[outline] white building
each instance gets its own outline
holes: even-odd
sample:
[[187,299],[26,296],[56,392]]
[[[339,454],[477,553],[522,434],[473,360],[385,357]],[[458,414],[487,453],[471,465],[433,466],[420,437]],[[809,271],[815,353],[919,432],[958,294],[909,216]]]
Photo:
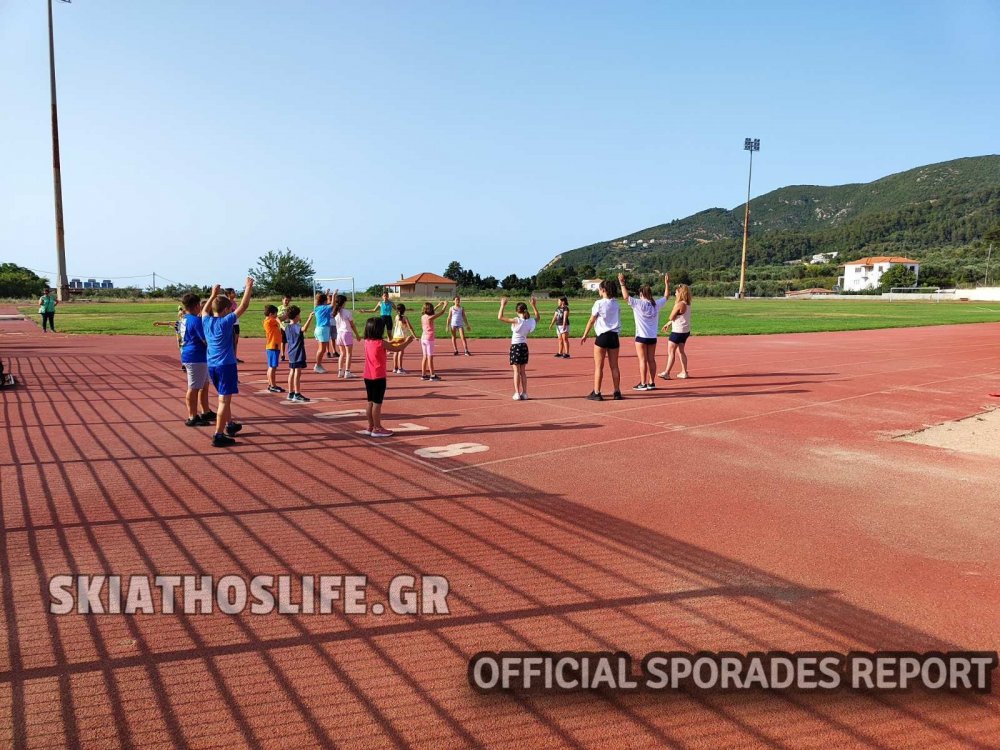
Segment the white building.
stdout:
[[585,290],[594,292],[598,291],[602,279],[583,279],[581,282],[581,287]]
[[822,253],[813,255],[810,261],[811,264],[823,264],[828,263],[839,256],[839,252],[829,252],[827,253]]
[[837,280],[842,291],[861,291],[877,288],[883,274],[895,265],[904,265],[919,277],[919,262],[905,257],[889,256],[877,256],[863,258],[844,264],[844,275]]

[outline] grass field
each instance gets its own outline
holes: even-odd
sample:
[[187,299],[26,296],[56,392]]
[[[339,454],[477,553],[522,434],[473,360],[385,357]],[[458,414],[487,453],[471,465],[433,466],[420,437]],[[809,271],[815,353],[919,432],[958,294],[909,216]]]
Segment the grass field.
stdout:
[[[693,301],[692,330],[697,335],[734,335],[834,331],[965,323],[1000,322],[1000,303],[972,303],[888,302],[876,299],[852,300],[796,300],[774,299],[744,300],[704,298]],[[85,334],[111,334],[174,335],[171,328],[153,328],[153,321],[173,321],[177,304],[162,302],[117,302],[78,302],[58,308],[55,324],[61,332]],[[494,338],[509,336],[509,327],[496,319],[497,299],[467,299],[463,302],[473,329],[472,338]],[[255,300],[242,320],[242,336],[254,338],[264,336],[261,324],[264,300]],[[587,320],[592,300],[570,300],[572,332],[579,337]],[[557,301],[545,299],[538,303],[542,317],[540,335],[544,335]],[[624,335],[634,335],[634,327],[631,312],[625,307],[622,317]],[[412,303],[410,319],[419,333],[419,303]],[[31,305],[19,307],[21,311],[37,320],[37,307]],[[374,300],[358,299],[357,309],[374,307]],[[368,314],[358,312],[355,318],[360,331]],[[443,316],[437,323],[439,336],[445,333],[446,320]],[[511,314],[516,297],[507,309]]]

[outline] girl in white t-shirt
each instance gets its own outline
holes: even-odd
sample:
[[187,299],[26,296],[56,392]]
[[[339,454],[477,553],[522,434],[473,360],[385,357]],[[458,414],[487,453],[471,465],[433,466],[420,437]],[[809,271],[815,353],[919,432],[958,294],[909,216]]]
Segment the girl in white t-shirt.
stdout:
[[528,400],[526,366],[529,359],[529,353],[527,343],[527,337],[535,328],[539,319],[539,313],[534,296],[529,300],[534,314],[533,317],[529,316],[527,304],[521,303],[516,304],[516,315],[513,319],[504,317],[505,308],[508,301],[508,297],[501,297],[498,320],[510,324],[512,333],[509,361],[513,372],[514,388],[513,400]]
[[[676,355],[680,360],[681,369],[676,378],[683,379],[690,377],[687,368],[688,361],[685,350],[685,344],[690,335],[691,327],[691,294],[690,289],[687,285],[681,284],[676,288],[676,302],[669,316],[668,322],[663,328],[672,327],[668,343],[668,355],[665,370],[659,374],[662,379],[669,380]],[[670,294],[668,285],[666,293]]]
[[336,323],[337,335],[337,349],[339,353],[338,370],[338,377],[348,379],[355,377],[350,371],[352,359],[354,338],[359,336],[353,320],[353,313],[345,306],[347,299],[345,295],[336,295],[332,312],[332,316]]
[[[655,389],[654,377],[659,315],[667,300],[666,296],[655,301],[650,285],[642,285],[639,289],[639,297],[630,296],[623,273],[618,275],[623,298],[632,309],[635,323],[635,346],[638,360],[640,382],[632,389],[642,391]],[[669,290],[669,274],[664,274],[665,289]]]
[[592,328],[596,335],[594,350],[594,390],[587,396],[587,400],[604,401],[601,391],[605,360],[609,363],[614,387],[613,400],[623,400],[620,390],[619,349],[620,318],[619,305],[616,296],[615,282],[611,280],[601,280],[598,291],[600,296],[593,306],[591,316],[586,325],[581,343],[585,343]]

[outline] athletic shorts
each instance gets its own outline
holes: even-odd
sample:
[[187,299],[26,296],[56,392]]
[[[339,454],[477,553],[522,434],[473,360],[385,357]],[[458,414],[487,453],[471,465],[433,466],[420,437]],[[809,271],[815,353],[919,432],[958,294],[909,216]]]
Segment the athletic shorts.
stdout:
[[208,367],[208,373],[213,385],[220,396],[233,395],[238,394],[238,369],[236,364],[230,364],[217,367]]
[[655,345],[657,342],[657,338],[652,338],[635,336],[635,342],[640,344],[647,345]]
[[305,368],[307,363],[304,359],[303,361],[293,362],[289,362],[288,365],[289,369],[301,369]]
[[556,325],[557,334],[568,334],[570,327],[567,323],[567,325]]
[[368,401],[375,404],[382,404],[384,399],[387,383],[387,378],[371,379],[365,378],[364,380]]
[[317,341],[321,343],[326,343],[331,341],[331,326],[317,326],[315,329],[314,336]]
[[344,332],[337,342],[338,345],[342,345],[348,347],[352,347],[354,342],[353,337],[353,332],[349,331]]
[[384,324],[384,329],[385,335],[390,336],[392,331],[393,325],[393,320],[391,315],[384,315],[380,317]]
[[690,332],[671,332],[669,337],[669,341],[678,344],[684,344],[690,336]]
[[517,343],[510,346],[509,360],[511,365],[526,365],[529,360],[529,354],[528,345],[525,343]]
[[619,335],[616,331],[607,331],[597,336],[595,343],[597,347],[605,349],[616,349],[620,348]]
[[287,337],[285,329],[281,329],[281,340],[283,344],[287,344]]
[[240,325],[236,323],[233,327],[233,331],[236,337],[240,335]]
[[434,356],[434,349],[435,339],[421,339],[420,343],[422,355],[427,356]]
[[267,365],[270,368],[277,368],[279,365],[280,355],[280,351],[276,349],[266,349]]
[[199,362],[195,363],[182,363],[187,373],[187,385],[189,390],[200,390],[206,386],[208,381],[208,366],[206,362]]

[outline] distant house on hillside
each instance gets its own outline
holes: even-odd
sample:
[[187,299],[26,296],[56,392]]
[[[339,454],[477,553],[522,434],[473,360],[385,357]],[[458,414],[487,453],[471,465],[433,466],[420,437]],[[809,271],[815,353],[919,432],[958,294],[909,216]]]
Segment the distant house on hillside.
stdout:
[[829,252],[827,253],[823,253],[812,255],[810,262],[812,264],[824,264],[830,262],[839,256],[839,252]]
[[895,256],[874,256],[860,259],[844,264],[844,275],[838,278],[838,285],[842,291],[862,291],[877,288],[883,274],[895,265],[904,265],[919,277],[920,262],[908,258]]
[[581,288],[587,291],[597,292],[602,279],[597,279],[585,279],[581,280]]
[[457,285],[455,281],[430,272],[424,272],[408,278],[401,277],[398,281],[388,283],[384,285],[392,298],[429,298],[440,297],[449,298],[455,295]]

